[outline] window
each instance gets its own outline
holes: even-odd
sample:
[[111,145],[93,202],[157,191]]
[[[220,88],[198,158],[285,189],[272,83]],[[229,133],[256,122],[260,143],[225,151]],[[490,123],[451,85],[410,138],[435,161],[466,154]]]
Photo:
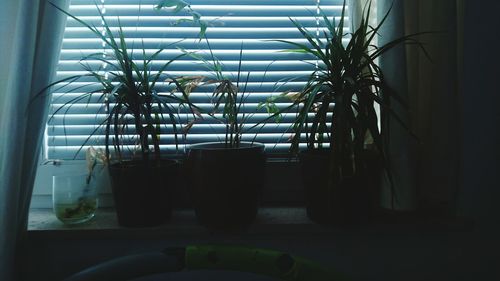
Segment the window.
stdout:
[[[207,30],[206,35],[214,54],[224,65],[225,74],[234,75],[238,68],[240,48],[243,48],[242,74],[250,73],[244,112],[256,112],[249,120],[250,126],[268,117],[265,108],[257,109],[259,103],[284,91],[299,90],[315,66],[315,62],[306,54],[279,52],[292,46],[273,40],[282,39],[303,43],[308,43],[291,22],[289,17],[297,20],[308,29],[321,35],[324,27],[319,17],[319,7],[328,15],[340,16],[343,0],[282,0],[278,1],[256,0],[190,0],[191,7],[202,15],[202,19],[211,23]],[[184,24],[174,25],[175,21],[187,15],[175,14],[167,10],[158,11],[153,8],[158,0],[101,0],[98,6],[110,24],[116,28],[119,20],[125,32],[129,46],[141,50],[143,45],[149,55],[161,48],[166,48],[158,58],[164,62],[180,54],[180,48],[208,55],[207,41],[197,39],[199,28]],[[62,107],[49,121],[46,132],[45,157],[49,159],[83,159],[85,149],[76,154],[82,145],[102,146],[104,142],[102,131],[97,128],[104,118],[104,105],[96,99],[83,99],[78,104],[63,105],[79,95],[83,89],[91,89],[90,82],[77,82],[54,92],[51,113]],[[106,51],[99,39],[73,19],[68,18],[57,75],[58,79],[81,73],[80,59],[89,54]],[[248,130],[242,140],[252,140],[258,132],[256,140],[265,144],[269,154],[285,153],[288,149],[289,127],[295,115],[291,113],[285,115],[280,124],[273,122]],[[193,126],[183,143],[187,144],[221,140],[225,125],[218,124],[212,119],[207,119]],[[69,9],[70,13],[97,26],[102,23],[93,0],[73,0]],[[206,68],[188,55],[174,62],[168,69],[169,75],[206,75]],[[191,96],[194,103],[209,109],[210,94],[206,87],[200,87]],[[166,125],[162,130],[162,149],[175,150],[172,130]],[[97,60],[88,62],[97,69],[101,63]],[[87,138],[97,129],[96,133],[89,139]]]
[[[343,0],[190,0],[191,7],[202,15],[203,19],[212,22],[206,34],[214,53],[226,65],[226,71],[234,73],[237,69],[240,49],[243,43],[243,72],[252,72],[247,90],[250,94],[246,104],[246,112],[253,112],[259,103],[286,90],[299,90],[307,77],[314,69],[315,63],[307,55],[279,52],[284,49],[289,49],[290,45],[274,41],[272,39],[284,39],[297,42],[307,43],[291,22],[289,17],[321,35],[322,23],[318,16],[319,6],[326,14],[340,18]],[[143,41],[147,53],[151,54],[161,47],[166,49],[158,59],[167,60],[181,53],[178,47],[203,53],[207,51],[207,43],[197,39],[199,29],[188,25],[172,25],[187,14],[172,14],[169,10],[155,11],[154,6],[159,0],[101,0],[96,2],[110,24],[117,26],[119,18],[127,36],[126,41],[141,50]],[[63,164],[59,166],[50,164],[40,166],[37,172],[32,208],[49,207],[51,203],[51,183],[53,174],[85,170],[84,149],[76,156],[76,153],[102,120],[103,116],[99,114],[103,105],[96,100],[83,100],[75,105],[65,107],[51,118],[47,124],[42,161],[49,159],[63,159]],[[82,72],[79,62],[83,56],[104,51],[101,41],[73,19],[68,18],[56,80]],[[274,163],[269,166],[268,183],[276,192],[272,200],[295,200],[300,197],[300,181],[289,177],[290,173],[297,175],[299,170]],[[289,113],[279,124],[271,122],[260,129],[257,141],[265,143],[268,155],[277,157],[289,148],[287,131],[294,116]],[[224,127],[207,118],[207,122],[194,125],[184,144],[208,141],[217,141]],[[74,15],[99,27],[101,23],[94,0],[72,0],[69,11]],[[189,57],[183,57],[171,65],[168,72],[173,75],[203,75],[205,68]],[[82,82],[54,91],[50,114],[82,92],[81,87],[90,82]],[[209,93],[201,88],[190,96],[199,106],[210,102]],[[174,149],[172,136],[165,127],[162,133],[162,149]],[[99,146],[104,144],[103,136],[98,131],[85,145]],[[269,116],[263,108],[255,114],[250,121],[254,123]],[[110,195],[100,200],[102,206],[110,205]],[[246,135],[246,139],[254,137],[255,129]],[[96,61],[92,65],[99,68],[100,62]],[[291,78],[292,82],[283,83]]]

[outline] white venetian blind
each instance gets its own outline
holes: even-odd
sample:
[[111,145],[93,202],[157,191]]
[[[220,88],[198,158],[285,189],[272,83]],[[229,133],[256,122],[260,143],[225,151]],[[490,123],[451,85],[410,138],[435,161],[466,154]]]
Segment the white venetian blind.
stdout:
[[[318,6],[329,16],[340,17],[344,0],[191,0],[191,8],[202,15],[202,19],[213,23],[208,28],[206,34],[213,52],[224,65],[225,74],[230,76],[236,74],[242,43],[243,49],[242,76],[250,71],[249,82],[246,89],[248,96],[243,111],[247,113],[256,112],[249,120],[247,128],[269,116],[264,109],[257,110],[258,103],[287,90],[296,91],[303,86],[307,77],[315,68],[315,61],[305,54],[278,52],[292,47],[288,44],[268,40],[281,39],[308,44],[291,22],[290,17],[321,36],[324,27],[318,13]],[[128,44],[138,50],[145,48],[147,54],[152,54],[160,48],[165,48],[155,64],[159,66],[181,53],[180,48],[206,55],[208,49],[207,42],[197,40],[199,28],[188,25],[173,25],[178,19],[188,17],[184,13],[175,14],[167,10],[158,11],[153,9],[158,0],[102,0],[96,2],[110,25],[116,29],[119,20],[125,33]],[[83,158],[85,149],[76,156],[76,152],[83,146],[104,146],[103,130],[96,129],[105,117],[102,103],[97,99],[83,99],[79,103],[63,106],[67,102],[92,89],[90,82],[82,81],[54,91],[46,134],[46,157],[50,159],[64,159]],[[84,73],[79,60],[87,55],[104,51],[102,41],[73,19],[68,18],[56,79]],[[288,130],[295,115],[290,113],[284,115],[279,124],[271,122],[260,128],[255,128],[244,133],[243,140],[255,140],[265,144],[268,153],[280,154],[287,151],[290,134]],[[185,139],[181,140],[183,145],[202,142],[224,140],[225,126],[207,117],[203,122],[194,125]],[[99,27],[101,23],[94,0],[72,0],[69,12],[83,20]],[[169,75],[205,75],[206,68],[192,58],[188,56],[176,60],[167,70]],[[201,87],[191,94],[192,101],[202,108],[210,108],[210,87]],[[172,127],[167,124],[162,127],[162,150],[175,151]],[[98,61],[86,61],[97,68],[102,64]],[[181,115],[181,121],[186,122],[188,115]],[[139,59],[142,51],[133,54]],[[166,82],[163,91],[168,91]],[[285,102],[277,106],[286,106]]]

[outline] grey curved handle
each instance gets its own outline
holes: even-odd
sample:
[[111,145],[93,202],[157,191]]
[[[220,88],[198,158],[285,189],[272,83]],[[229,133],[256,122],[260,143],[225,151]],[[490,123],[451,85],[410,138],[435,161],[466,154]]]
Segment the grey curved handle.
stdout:
[[135,255],[131,255],[117,258],[96,265],[79,272],[64,280],[65,281],[119,281],[128,280],[140,277],[159,273],[180,271],[184,269],[185,265],[184,262],[185,248],[169,248],[163,252],[147,253]]

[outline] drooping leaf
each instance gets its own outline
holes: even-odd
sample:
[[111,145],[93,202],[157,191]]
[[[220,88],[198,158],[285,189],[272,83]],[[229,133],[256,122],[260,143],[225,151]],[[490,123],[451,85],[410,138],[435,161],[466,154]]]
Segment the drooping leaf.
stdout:
[[155,9],[159,9],[157,10],[164,8],[175,7],[174,10],[174,12],[178,12],[185,8],[185,7],[189,5],[188,3],[182,0],[161,0],[156,4]]

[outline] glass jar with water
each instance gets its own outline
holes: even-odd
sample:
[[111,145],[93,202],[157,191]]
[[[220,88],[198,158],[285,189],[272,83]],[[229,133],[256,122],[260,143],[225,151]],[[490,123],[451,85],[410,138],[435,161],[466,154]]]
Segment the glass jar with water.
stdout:
[[98,204],[98,195],[97,188],[92,176],[88,174],[67,174],[65,175],[57,175],[53,176],[53,209],[57,218],[64,223],[72,225],[86,222],[92,219],[95,215]]

